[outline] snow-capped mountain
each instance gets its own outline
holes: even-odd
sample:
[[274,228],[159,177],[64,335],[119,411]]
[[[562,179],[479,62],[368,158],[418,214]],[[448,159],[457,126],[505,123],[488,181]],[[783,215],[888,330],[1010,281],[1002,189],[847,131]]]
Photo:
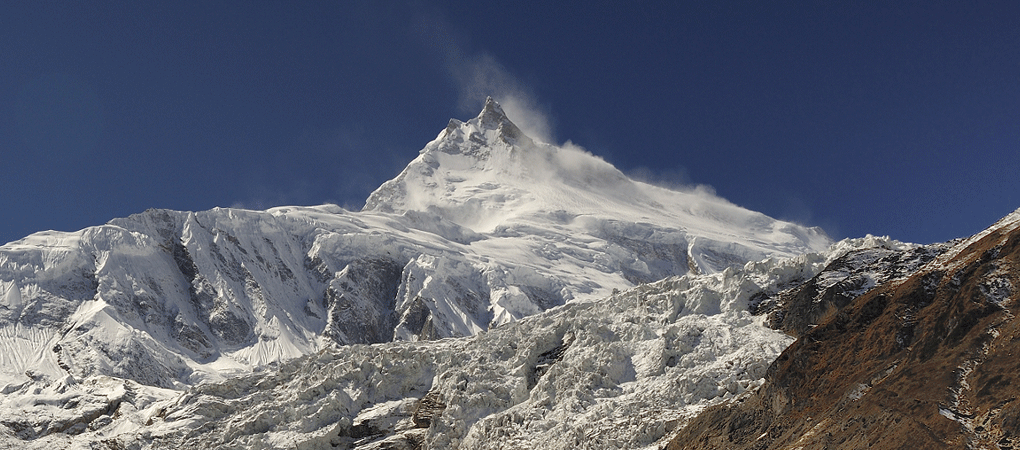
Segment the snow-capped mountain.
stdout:
[[[417,349],[434,354],[402,392],[386,397],[351,397],[357,405],[327,417],[355,419],[365,406],[391,398],[407,403],[439,381],[429,378],[449,368],[442,361],[471,346],[481,358],[488,335],[528,332],[531,326],[513,323],[537,314],[584,314],[609,313],[617,300],[636,301],[637,294],[615,294],[671,275],[724,283],[749,261],[786,258],[825,250],[831,242],[821,231],[772,219],[698,190],[673,191],[630,180],[611,165],[575,147],[539,143],[523,134],[490,98],[479,116],[466,122],[452,121],[403,172],[371,194],[363,211],[353,213],[334,206],[274,208],[264,212],[222,208],[201,212],[152,210],[73,233],[42,232],[0,247],[0,388],[6,396],[0,408],[0,420],[10,437],[48,443],[43,437],[85,433],[93,441],[111,433],[111,422],[129,428],[153,407],[169,410],[165,400],[196,386],[225,386],[266,366],[297,367],[286,362],[306,354],[351,360],[392,351],[410,356]],[[525,369],[537,384],[541,364],[526,370],[522,360],[568,358],[544,344],[495,358],[517,373]],[[659,305],[666,325],[686,315],[738,314],[711,296],[697,305]],[[344,345],[427,340],[460,336],[477,338],[428,344],[396,343],[370,347]],[[782,338],[767,337],[758,363],[782,348]],[[634,330],[636,342],[664,331],[657,326]],[[721,324],[728,330],[751,325],[747,318]],[[523,400],[525,392],[514,390],[504,406]],[[616,342],[615,331],[590,342]],[[615,382],[637,376],[633,366]],[[741,345],[729,342],[726,351],[742,352]],[[183,439],[176,425],[166,435]],[[655,295],[672,298],[671,287]]]
[[820,231],[778,221],[704,194],[671,191],[632,181],[602,160],[575,149],[535,142],[520,132],[490,98],[480,116],[465,123],[454,121],[399,175],[371,195],[363,212],[349,212],[334,206],[277,208],[265,212],[223,209],[195,213],[153,210],[74,233],[42,232],[0,248],[0,282],[3,286],[2,344],[6,354],[21,355],[3,363],[4,383],[22,383],[27,371],[40,376],[109,374],[169,388],[316,351],[328,342],[346,344],[471,335],[569,301],[604,297],[614,290],[689,272],[709,273],[769,256],[789,256],[826,247],[830,240]]

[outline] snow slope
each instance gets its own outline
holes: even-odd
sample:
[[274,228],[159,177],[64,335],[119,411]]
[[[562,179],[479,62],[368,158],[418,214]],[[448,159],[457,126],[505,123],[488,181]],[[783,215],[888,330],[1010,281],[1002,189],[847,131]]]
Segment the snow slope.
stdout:
[[[817,228],[807,229],[738,207],[720,198],[699,190],[678,192],[631,180],[610,164],[569,143],[559,146],[535,141],[522,133],[507,117],[497,103],[490,98],[479,116],[465,123],[455,120],[410,163],[405,170],[370,195],[364,210],[393,212],[422,211],[433,213],[470,230],[496,237],[538,234],[543,237],[582,233],[606,239],[635,237],[655,243],[679,242],[682,235],[693,268],[705,272],[717,272],[740,261],[755,260],[778,252],[791,255],[825,248],[831,241]],[[675,235],[649,239],[643,236],[656,232]],[[633,268],[642,274],[657,275]]]

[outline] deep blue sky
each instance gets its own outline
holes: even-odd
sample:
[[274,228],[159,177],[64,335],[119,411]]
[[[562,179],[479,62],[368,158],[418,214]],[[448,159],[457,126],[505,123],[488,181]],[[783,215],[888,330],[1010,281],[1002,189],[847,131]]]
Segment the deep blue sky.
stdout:
[[529,122],[546,123],[555,142],[573,141],[631,174],[669,184],[706,184],[736,204],[776,217],[824,227],[834,238],[878,234],[923,244],[974,234],[1020,205],[1020,2],[810,2],[656,2],[655,7],[613,3],[474,2],[19,2],[0,5],[0,243],[46,229],[71,231],[155,207],[194,211],[229,205],[262,208],[286,204],[337,203],[356,210],[375,187],[392,177],[444,128],[449,118],[473,118],[488,94],[516,101],[530,109]]

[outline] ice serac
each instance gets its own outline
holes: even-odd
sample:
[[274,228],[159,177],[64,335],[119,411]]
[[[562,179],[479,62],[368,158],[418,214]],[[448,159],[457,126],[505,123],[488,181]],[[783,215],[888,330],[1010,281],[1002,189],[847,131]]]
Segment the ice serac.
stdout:
[[[818,276],[823,268],[844,267],[844,257],[909,247],[886,238],[844,240],[826,251],[789,258],[771,258],[713,274],[688,274],[642,285],[597,300],[571,302],[470,337],[422,342],[392,342],[369,346],[333,347],[262,372],[197,387],[151,412],[137,434],[104,435],[111,443],[124,444],[140,441],[143,447],[164,448],[378,448],[549,448],[660,448],[678,428],[707,406],[741,398],[760,387],[772,361],[793,339],[763,326],[764,318],[751,316],[748,306],[765,293],[783,293]],[[420,267],[435,263],[423,260]]]

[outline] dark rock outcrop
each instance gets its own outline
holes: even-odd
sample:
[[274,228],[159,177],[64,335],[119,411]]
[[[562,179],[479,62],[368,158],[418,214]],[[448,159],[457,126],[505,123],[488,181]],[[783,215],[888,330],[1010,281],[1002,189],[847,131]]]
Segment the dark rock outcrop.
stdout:
[[[1015,316],[1020,300],[1015,288],[1020,285],[1020,231],[1014,216],[999,223],[981,238],[959,243],[908,277],[892,277],[840,307],[837,292],[828,297],[808,284],[795,293],[790,311],[807,308],[806,321],[781,321],[784,329],[801,336],[769,368],[764,386],[741,401],[710,408],[686,425],[668,445],[669,449],[894,448],[1020,448],[1020,323]],[[815,302],[803,302],[803,298],[822,298],[822,306]],[[803,325],[818,318],[817,327]],[[889,260],[890,254],[874,261]]]

